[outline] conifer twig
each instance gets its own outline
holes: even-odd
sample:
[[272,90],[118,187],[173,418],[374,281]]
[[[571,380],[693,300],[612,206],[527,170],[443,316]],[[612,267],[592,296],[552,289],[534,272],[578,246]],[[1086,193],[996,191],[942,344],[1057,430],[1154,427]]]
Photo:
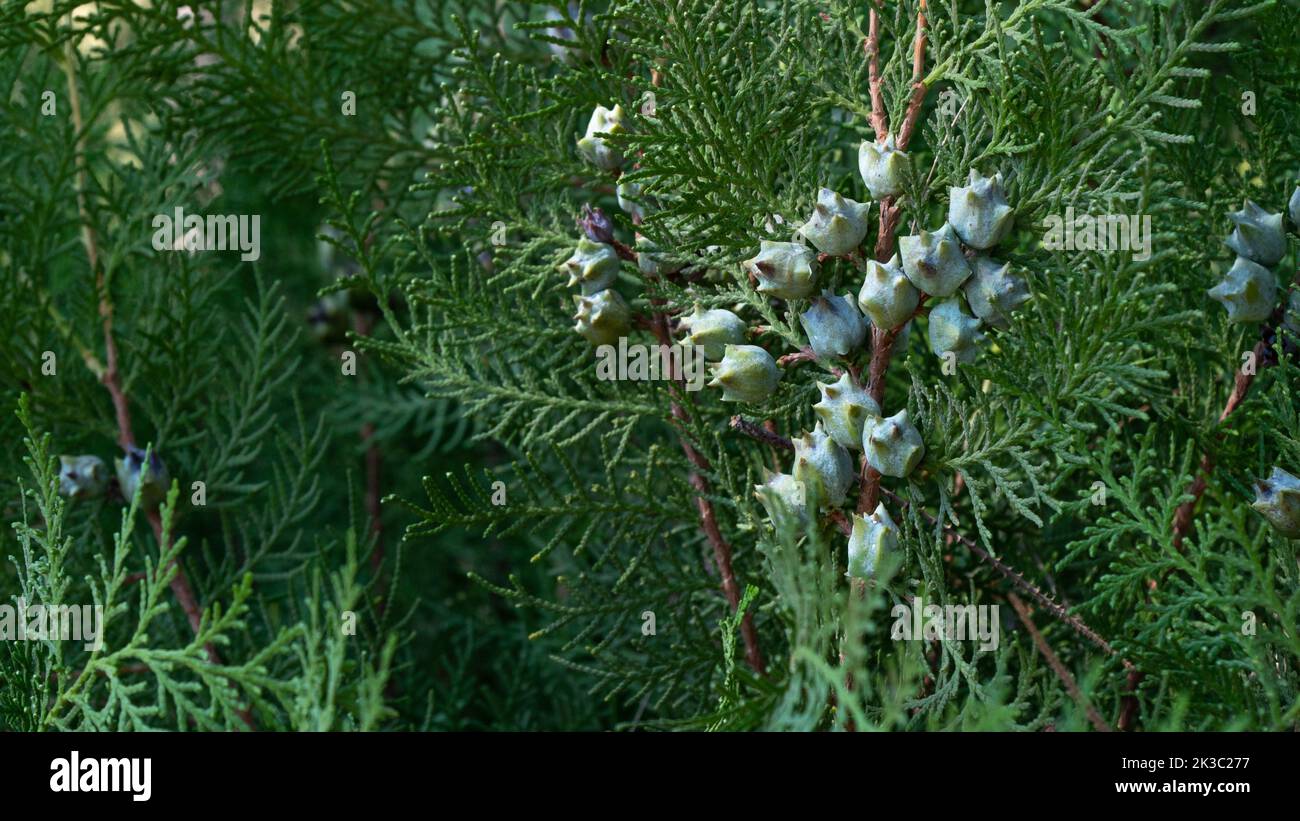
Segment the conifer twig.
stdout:
[[1102,732],[1114,731],[1102,718],[1081,691],[1071,673],[1063,664],[1034,624],[1027,607],[1015,593],[1008,592],[1007,597],[1040,653],[1062,682],[1072,699],[1083,709],[1096,729]]
[[[1059,620],[1069,625],[1078,633],[1109,655],[1119,655],[1109,643],[1085,623],[1025,578],[1016,570],[985,550],[976,542],[946,525],[942,525],[937,518],[922,508],[917,508],[918,513],[933,525],[940,526],[980,559],[991,566],[1001,575],[1030,596]],[[883,494],[905,509],[911,506],[909,501],[888,490],[882,490]],[[1121,657],[1121,664],[1127,669],[1133,669],[1131,663]]]
[[[373,441],[376,429],[373,421],[367,420],[362,423],[360,437],[365,446],[366,492],[366,505],[371,535],[375,540],[370,556],[371,569],[377,574],[380,570],[384,556],[384,548],[382,538],[382,455],[377,444]],[[356,311],[353,318],[354,332],[361,337],[367,337],[372,333],[373,325],[371,317],[360,311]]]
[[788,439],[765,427],[757,425],[744,419],[739,415],[734,415],[729,422],[730,427],[758,440],[766,443],[777,449],[786,450],[793,450],[793,443]]
[[864,45],[869,67],[869,89],[872,106],[871,123],[878,141],[882,142],[887,138],[888,127],[882,91],[883,83],[879,67],[879,52],[880,34],[879,29],[878,0],[873,0],[873,4],[869,11],[869,28],[868,37]]
[[[69,92],[69,107],[74,130],[74,153],[77,205],[83,244],[94,277],[105,346],[105,361],[101,380],[111,396],[117,423],[119,445],[125,450],[135,445],[128,397],[121,382],[118,351],[113,330],[113,305],[100,259],[98,237],[90,216],[86,192],[89,186],[89,173],[86,160],[85,129],[77,80],[75,50],[71,40],[66,45],[63,66]],[[202,611],[183,567],[174,560],[160,572],[176,571],[169,585],[195,635],[201,635]],[[170,550],[170,535],[164,533],[160,511],[155,508],[147,513],[147,518],[163,555]],[[209,642],[204,647],[210,664],[221,665],[221,659],[214,645]],[[251,730],[254,726],[250,714],[241,710],[238,715]]]
[[[896,139],[898,150],[906,150],[921,112],[927,87],[924,80],[924,63],[926,42],[926,0],[920,0],[913,51],[912,95]],[[897,328],[884,330],[872,325],[872,347],[868,373],[867,391],[882,409],[886,377],[894,345],[905,322]],[[872,121],[879,136],[882,125],[888,133],[888,123],[882,96],[879,92],[879,35],[875,9],[870,12],[870,32],[867,44],[872,105]],[[878,236],[875,248],[876,259],[885,262],[893,255],[896,242],[896,232],[901,212],[893,197],[884,197],[881,201]],[[874,509],[879,502],[881,474],[867,463],[864,455],[861,464],[860,489],[857,511],[863,513]]]
[[[683,433],[679,432],[679,443],[695,470],[691,472],[690,481],[696,492],[696,504],[703,529],[713,549],[715,563],[718,569],[724,594],[733,611],[738,609],[740,602],[740,591],[731,561],[732,551],[721,532],[712,503],[708,498],[710,488],[704,473],[711,470],[709,462],[690,442]],[[670,369],[674,379],[673,392],[679,391],[682,376],[669,352],[672,344],[666,313],[654,312],[652,320],[654,331],[664,352],[665,366]],[[764,675],[764,664],[750,610],[746,610],[740,626],[748,663],[759,675]],[[681,422],[689,422],[689,417],[675,396],[671,402],[671,415]]]
[[[1181,553],[1184,538],[1191,527],[1196,507],[1208,486],[1209,477],[1215,467],[1209,452],[1202,455],[1196,476],[1185,492],[1190,498],[1176,508],[1172,524],[1173,537],[1172,544]],[[1252,352],[1257,366],[1250,374],[1237,369],[1232,390],[1218,419],[1221,426],[1244,400],[1252,385],[1258,370],[1271,364],[1271,360],[1267,355],[1271,346],[1262,338],[1255,346]],[[1134,724],[1139,706],[1135,692],[1145,678],[1144,673],[1135,669],[1130,671],[1126,684],[1126,694],[1123,698],[1121,713],[1117,723],[1120,730],[1127,730]],[[1281,309],[1277,309],[1270,321],[1274,325],[1279,321]],[[1300,272],[1293,281],[1293,287],[1300,286]],[[1214,438],[1222,438],[1222,432]]]
[[[708,461],[692,444],[679,429],[678,436],[679,443],[693,467],[689,480],[696,493],[696,505],[703,530],[712,547],[724,594],[734,614],[739,608],[741,597],[732,562],[732,549],[721,533],[712,503],[708,497],[710,486],[704,474],[712,469]],[[678,399],[684,386],[684,378],[679,365],[671,354],[672,343],[669,315],[663,310],[663,300],[652,299],[651,329],[659,341],[665,368],[672,375],[670,411],[673,418],[684,423],[690,420]],[[752,611],[747,609],[741,619],[740,630],[748,664],[760,676],[765,675],[765,667],[752,617]],[[621,259],[634,262],[639,260],[639,253],[616,240],[612,243]],[[652,74],[652,86],[659,87],[663,75],[656,69]],[[642,218],[638,215],[633,217],[634,225],[639,226]]]
[[[922,508],[917,508],[918,513],[933,525],[941,526],[950,537],[962,544],[982,561],[990,565],[1000,574],[1033,598],[1053,615],[1109,655],[1118,655],[1112,646],[1089,626],[1000,559],[988,553],[979,544],[947,525],[942,525],[938,519]],[[752,424],[734,415],[729,425],[732,429],[756,439],[784,449],[793,449],[793,443],[783,437]],[[851,532],[851,523],[842,511],[832,509],[827,519],[845,534]],[[882,493],[904,509],[911,508],[910,502],[890,491],[881,488]],[[1126,669],[1133,669],[1131,663],[1121,657],[1121,662]]]

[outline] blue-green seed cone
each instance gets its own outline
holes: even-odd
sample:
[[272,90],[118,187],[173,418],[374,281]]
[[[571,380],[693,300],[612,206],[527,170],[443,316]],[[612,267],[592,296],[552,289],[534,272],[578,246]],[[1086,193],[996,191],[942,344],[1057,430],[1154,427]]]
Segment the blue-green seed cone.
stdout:
[[920,300],[920,292],[903,271],[900,257],[897,253],[886,264],[872,259],[868,262],[864,282],[858,294],[858,305],[875,326],[883,330],[890,330],[906,322],[913,314]]
[[817,383],[822,399],[813,406],[814,413],[833,441],[845,448],[856,451],[862,451],[863,427],[868,417],[881,415],[879,406],[866,390],[855,382],[849,373],[845,371],[835,383]]
[[994,246],[1006,236],[1013,224],[1014,214],[1006,199],[1001,174],[996,172],[992,177],[984,177],[976,169],[970,169],[968,187],[951,187],[948,220],[956,233],[966,245],[981,250],[985,250]]
[[620,181],[616,188],[616,196],[619,207],[637,223],[645,218],[645,210],[642,201],[642,186],[638,183],[624,182]]
[[60,456],[59,491],[61,495],[74,500],[100,497],[106,489],[109,477],[107,467],[100,457],[90,455]]
[[740,345],[745,341],[747,328],[745,322],[735,314],[724,309],[705,310],[697,304],[692,314],[681,319],[680,325],[687,333],[683,343],[703,348],[706,360],[717,361],[723,358],[727,344]]
[[1224,243],[1238,255],[1265,267],[1272,267],[1280,261],[1286,252],[1286,241],[1282,213],[1270,214],[1253,201],[1247,199],[1241,211],[1228,213],[1229,218],[1236,227]]
[[1268,479],[1256,483],[1256,498],[1251,506],[1264,516],[1277,531],[1289,538],[1300,538],[1300,479],[1276,465]]
[[946,223],[937,231],[899,237],[899,246],[904,273],[916,288],[923,293],[942,298],[953,295],[972,274],[970,266],[962,252],[958,239],[951,225]]
[[668,275],[679,272],[686,265],[682,262],[669,259],[667,254],[659,251],[655,243],[642,235],[637,234],[636,241],[638,254],[637,265],[642,274],[647,276]]
[[817,507],[836,506],[843,503],[854,477],[853,461],[848,451],[831,439],[819,422],[813,430],[794,440],[795,456],[793,472],[794,478],[804,483],[809,495],[810,503]]
[[584,294],[591,295],[606,289],[612,285],[619,272],[620,262],[617,252],[612,245],[582,238],[571,256],[557,267],[558,271],[568,276],[568,286],[580,285]]
[[1273,312],[1276,300],[1276,279],[1271,271],[1239,255],[1221,283],[1207,291],[1208,295],[1226,308],[1231,322],[1240,323],[1257,323],[1268,319]]
[[933,308],[929,313],[928,338],[931,350],[937,356],[942,357],[948,353],[954,354],[958,362],[967,363],[972,361],[978,356],[978,347],[984,340],[984,334],[979,330],[980,321],[966,313],[959,298],[954,297],[943,302]]
[[1289,215],[1293,229],[1300,234],[1300,186],[1297,186],[1290,199],[1288,207]]
[[620,168],[624,159],[621,153],[608,141],[608,135],[618,134],[624,132],[624,112],[617,103],[612,109],[596,106],[584,136],[577,141],[578,152],[586,161],[603,170],[610,171]]
[[857,249],[868,232],[870,203],[861,203],[845,198],[829,189],[824,188],[819,191],[817,203],[810,218],[799,231],[806,238],[821,252],[833,256],[844,256]]
[[853,514],[853,525],[848,544],[847,577],[861,579],[873,577],[881,560],[898,549],[899,530],[881,502],[873,512],[865,516]]
[[807,517],[807,498],[805,485],[791,474],[777,473],[765,470],[765,483],[755,486],[755,495],[767,512],[769,519],[775,524],[780,522],[783,517],[792,516],[797,521],[805,521]]
[[576,321],[574,329],[594,346],[616,343],[620,337],[625,336],[630,330],[630,312],[626,303],[616,291],[607,289],[590,296],[573,296],[577,311],[573,317]]
[[744,269],[758,280],[757,290],[767,296],[787,300],[803,298],[813,293],[817,266],[815,253],[799,243],[762,240],[760,244],[760,251],[756,256],[743,262]]
[[859,170],[865,184],[874,199],[879,200],[887,196],[896,196],[902,193],[903,185],[909,165],[909,158],[906,153],[898,150],[893,135],[889,134],[883,142],[862,141],[859,150]]
[[829,359],[839,356],[846,356],[860,348],[866,337],[867,323],[859,312],[851,295],[835,296],[829,290],[812,300],[808,310],[799,317],[812,349],[819,359]]
[[159,456],[151,451],[146,461],[146,451],[134,446],[129,446],[124,457],[115,459],[115,470],[121,494],[128,504],[139,488],[141,499],[141,506],[147,508],[156,507],[164,499],[170,480],[168,469]]
[[714,377],[707,386],[722,388],[722,401],[735,401],[756,404],[766,401],[775,391],[781,377],[780,371],[775,361],[767,351],[759,346],[726,344],[721,361],[710,366]]
[[1010,324],[1010,314],[1019,308],[1031,297],[1025,279],[1013,273],[1010,265],[981,255],[975,259],[973,265],[974,275],[964,284],[963,289],[973,314],[992,327],[1005,328]]
[[899,478],[906,477],[922,460],[925,449],[920,433],[910,422],[905,408],[890,418],[869,417],[864,425],[864,450],[869,465],[883,475]]

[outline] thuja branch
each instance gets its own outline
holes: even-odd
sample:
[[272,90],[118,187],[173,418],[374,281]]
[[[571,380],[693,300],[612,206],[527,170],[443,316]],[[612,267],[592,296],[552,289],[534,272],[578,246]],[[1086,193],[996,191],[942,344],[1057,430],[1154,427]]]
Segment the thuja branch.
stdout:
[[879,48],[880,40],[878,3],[874,3],[869,12],[869,31],[864,46],[869,68],[869,90],[872,107],[871,123],[877,139],[882,142],[887,138],[888,128],[882,90],[883,83],[879,66]]
[[[1067,624],[1078,633],[1109,655],[1118,655],[1111,645],[1084,622],[1023,577],[1020,573],[997,557],[991,555],[973,540],[945,525],[941,525],[938,519],[922,508],[917,508],[917,512],[933,525],[940,526],[958,542],[962,544],[978,558],[991,566],[1001,575],[1030,596],[1059,620]],[[890,491],[884,489],[882,493],[905,509],[911,507],[910,502]],[[1133,669],[1132,663],[1121,657],[1121,662],[1126,669]]]
[[[1190,497],[1176,508],[1172,523],[1172,542],[1175,549],[1181,552],[1184,539],[1191,527],[1196,507],[1208,486],[1209,479],[1214,467],[1212,458],[1208,452],[1202,455],[1195,478],[1185,491],[1185,495]],[[1232,390],[1218,418],[1218,424],[1222,426],[1245,399],[1255,379],[1258,370],[1273,364],[1271,345],[1262,339],[1251,352],[1258,367],[1249,372],[1237,369]],[[1145,673],[1133,669],[1128,676],[1118,727],[1122,730],[1128,730],[1136,720],[1139,705],[1135,694],[1145,677]],[[1280,319],[1284,309],[1278,308],[1268,323],[1275,328]],[[1293,281],[1293,287],[1300,286],[1300,273]],[[1223,435],[1222,431],[1214,438],[1221,439]]]
[[1028,608],[1016,594],[1008,592],[1007,597],[1040,653],[1061,681],[1073,700],[1084,710],[1090,721],[1098,731],[1109,732],[1113,731],[1083,694],[1072,675],[1052,649],[1033,622]]
[[[896,139],[899,151],[906,150],[923,106],[927,86],[923,78],[926,37],[926,1],[921,0],[917,16],[917,29],[913,47],[912,94]],[[885,382],[895,343],[902,327],[884,331],[873,324],[871,330],[871,356],[868,368],[867,391],[882,409]],[[869,65],[869,81],[872,106],[872,122],[879,139],[883,139],[882,131],[888,133],[888,119],[880,90],[879,63],[879,37],[877,13],[874,8],[870,11],[869,30],[866,48]],[[891,195],[882,198],[875,254],[877,261],[886,262],[893,256],[901,210]],[[874,510],[879,501],[881,474],[869,465],[864,455],[861,465],[860,488],[857,512],[864,513]]]
[[[977,543],[947,525],[941,525],[940,521],[926,510],[918,507],[916,511],[932,525],[940,526],[951,539],[961,543],[978,558],[991,566],[1001,575],[1030,596],[1054,616],[1069,626],[1109,655],[1118,655],[1112,646],[1094,630],[1000,559],[991,555]],[[781,449],[793,450],[793,443],[789,440],[750,422],[737,415],[731,418],[729,425],[733,430]],[[828,521],[847,535],[851,530],[852,524],[842,511],[832,510],[828,515]],[[881,492],[902,508],[907,509],[911,507],[910,502],[883,488]],[[1126,660],[1120,659],[1126,669],[1132,669],[1132,665]]]
[[[712,547],[724,594],[733,612],[739,608],[740,592],[732,564],[732,550],[720,531],[712,503],[708,498],[710,490],[709,483],[703,474],[711,470],[709,462],[688,440],[684,433],[678,432],[679,443],[694,469],[689,477],[696,494],[696,503],[702,527]],[[671,370],[674,382],[670,389],[674,396],[671,402],[671,413],[674,419],[686,424],[690,418],[675,396],[684,386],[683,377],[670,352],[672,341],[666,313],[655,312],[652,317],[652,326],[664,356],[664,367]],[[740,627],[748,664],[761,676],[764,672],[764,664],[751,614],[747,609],[741,621]]]
[[[124,450],[133,447],[135,442],[130,412],[130,402],[121,382],[118,350],[113,329],[113,304],[104,268],[100,259],[98,235],[88,206],[89,173],[86,155],[86,125],[84,121],[77,75],[77,56],[71,40],[65,48],[63,67],[68,87],[70,112],[74,130],[75,191],[83,245],[94,277],[105,347],[105,364],[100,378],[111,397],[115,412],[119,444]],[[187,576],[182,567],[173,560],[162,572],[175,571],[169,584],[175,598],[185,614],[192,630],[197,636],[202,634],[202,612]],[[160,512],[156,508],[148,512],[147,517],[163,556],[171,549],[170,534],[165,532]],[[211,642],[205,644],[205,651],[210,663],[218,666],[222,662],[215,647]],[[253,726],[249,715],[241,713],[241,717],[249,727]]]
[[[712,548],[723,591],[733,613],[739,610],[741,599],[740,588],[734,572],[731,547],[722,535],[713,505],[709,498],[710,486],[704,475],[712,469],[710,463],[692,444],[680,429],[678,433],[679,444],[693,468],[689,480],[696,493],[696,504],[702,528]],[[653,309],[649,325],[659,342],[664,369],[673,376],[669,388],[671,396],[670,412],[673,419],[681,423],[689,423],[689,417],[679,400],[686,383],[679,364],[672,355],[673,343],[668,317],[662,300],[652,299]],[[756,673],[764,675],[765,667],[751,613],[747,608],[742,617],[740,626],[747,662]],[[639,259],[638,252],[615,240],[614,246],[621,259],[634,262]],[[656,73],[651,80],[657,86],[661,77]],[[640,226],[640,216],[634,216],[633,223]]]

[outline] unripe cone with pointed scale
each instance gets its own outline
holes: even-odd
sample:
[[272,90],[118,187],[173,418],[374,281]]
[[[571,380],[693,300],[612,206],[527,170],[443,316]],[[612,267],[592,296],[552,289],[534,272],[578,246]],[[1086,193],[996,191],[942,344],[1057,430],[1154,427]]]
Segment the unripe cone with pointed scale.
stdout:
[[948,221],[964,243],[973,248],[983,250],[993,247],[1007,235],[1014,220],[1013,210],[1006,200],[1001,173],[996,173],[991,177],[984,177],[976,169],[970,169],[968,187],[951,187]]
[[78,499],[93,498],[101,496],[107,487],[108,473],[106,465],[99,457],[92,455],[60,456],[59,493],[67,498]]
[[614,226],[612,221],[599,207],[593,208],[588,204],[584,203],[578,221],[578,225],[584,236],[589,240],[596,243],[612,243],[614,239]]
[[781,377],[781,373],[774,360],[766,350],[759,346],[727,344],[721,361],[710,366],[714,376],[707,386],[723,388],[722,400],[755,403],[763,402],[773,394]]
[[806,297],[814,291],[814,281],[816,270],[816,258],[811,250],[800,244],[792,242],[779,242],[762,240],[758,255],[741,263],[759,282],[757,290],[765,295],[786,300]]
[[925,449],[920,433],[910,422],[905,408],[890,418],[869,417],[864,425],[864,449],[868,464],[882,475],[901,478],[911,473],[923,458]]
[[1293,342],[1300,343],[1300,291],[1292,290],[1289,294],[1283,318],[1282,325],[1290,334]]
[[829,189],[823,188],[819,190],[817,203],[810,218],[800,229],[800,233],[823,253],[833,256],[843,256],[853,251],[861,244],[867,233],[870,202],[862,203],[847,199]]
[[746,334],[746,325],[742,319],[732,312],[722,309],[705,310],[697,304],[692,314],[681,319],[680,325],[687,333],[685,344],[701,347],[707,360],[719,360],[724,356],[726,344],[740,345],[744,342]]
[[863,426],[868,417],[881,415],[879,406],[866,390],[857,384],[849,373],[844,372],[835,383],[817,383],[822,397],[813,407],[814,412],[829,435],[835,442],[845,448],[857,451],[862,450]]
[[1010,324],[1009,315],[1027,301],[1030,295],[1024,278],[1012,273],[1010,265],[985,256],[979,256],[974,261],[973,267],[974,275],[964,284],[964,291],[973,314],[993,327],[1003,328]]
[[807,519],[807,497],[805,485],[791,474],[775,473],[764,469],[764,483],[755,487],[755,495],[764,507],[770,520],[776,522],[784,515],[791,515],[799,522]]
[[843,503],[854,477],[853,461],[847,450],[831,439],[819,421],[813,430],[794,440],[795,455],[793,471],[794,478],[804,483],[810,500],[816,507],[835,506]]
[[637,234],[636,241],[638,254],[637,259],[638,269],[647,276],[668,275],[676,273],[686,266],[683,262],[666,260],[666,255],[656,252],[656,244],[643,235]]
[[1276,279],[1271,271],[1239,255],[1221,283],[1206,291],[1209,296],[1225,306],[1231,322],[1242,323],[1252,323],[1261,322],[1269,318],[1273,312],[1276,298]]
[[1272,473],[1267,480],[1256,482],[1257,497],[1251,506],[1262,514],[1279,532],[1290,538],[1300,538],[1300,479],[1275,465]]
[[898,528],[881,502],[872,513],[865,516],[854,514],[852,529],[848,544],[848,566],[846,576],[852,578],[865,579],[874,575],[881,559],[898,549]]
[[965,312],[959,298],[955,297],[944,301],[932,309],[929,314],[928,337],[932,352],[937,356],[941,357],[948,352],[954,354],[958,362],[967,363],[972,361],[978,356],[978,347],[985,339],[984,335],[979,329],[980,321]]
[[1236,228],[1224,243],[1238,255],[1265,267],[1273,267],[1285,256],[1286,243],[1282,213],[1270,214],[1253,201],[1247,199],[1241,211],[1228,213]]
[[888,134],[883,142],[862,141],[859,151],[859,170],[866,186],[874,199],[879,200],[887,196],[896,196],[902,192],[902,187],[909,163],[908,155],[898,149],[893,134]]
[[114,460],[120,490],[128,505],[139,488],[142,508],[154,508],[164,499],[170,479],[169,473],[165,465],[157,453],[150,452],[146,461],[146,451],[132,445],[127,447],[125,457]]
[[886,264],[872,259],[868,262],[864,281],[858,296],[858,305],[875,326],[883,330],[890,330],[906,322],[913,314],[920,300],[920,292],[902,270],[900,256],[896,253]]
[[584,294],[590,295],[606,289],[612,284],[618,273],[620,265],[618,254],[611,245],[582,238],[571,256],[558,266],[556,270],[569,275],[568,286],[580,285]]
[[584,137],[578,140],[577,147],[579,154],[590,163],[603,170],[611,171],[620,167],[623,162],[623,156],[608,140],[607,135],[616,134],[624,132],[624,112],[617,103],[611,110],[601,106],[596,107],[590,120]]
[[937,231],[899,237],[899,245],[904,273],[914,286],[924,293],[938,297],[950,297],[972,274],[971,268],[962,252],[956,235],[951,225],[946,223]]
[[573,296],[577,309],[574,330],[583,336],[594,346],[616,343],[619,338],[626,335],[630,329],[630,314],[627,304],[617,292],[611,289],[607,289],[590,296]]
[[808,310],[799,317],[809,341],[809,345],[819,359],[828,359],[838,356],[846,356],[861,346],[866,336],[867,325],[850,295],[836,296],[828,290],[813,300]]
[[619,207],[632,218],[636,223],[644,219],[645,212],[641,202],[641,185],[637,183],[620,181],[616,188],[616,196]]

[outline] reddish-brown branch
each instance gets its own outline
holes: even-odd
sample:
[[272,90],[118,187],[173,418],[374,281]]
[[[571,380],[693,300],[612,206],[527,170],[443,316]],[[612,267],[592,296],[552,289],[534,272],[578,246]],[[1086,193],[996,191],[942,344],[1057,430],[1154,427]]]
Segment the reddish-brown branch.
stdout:
[[[620,258],[627,261],[635,262],[639,259],[636,251],[617,239],[612,239],[611,243]],[[639,220],[634,223],[639,225]]]
[[[1201,459],[1197,476],[1185,492],[1193,498],[1184,502],[1176,509],[1173,521],[1173,541],[1175,548],[1181,550],[1182,541],[1190,529],[1195,507],[1208,485],[1208,477],[1213,469],[1213,461],[1207,452]],[[1235,376],[1233,389],[1218,420],[1219,424],[1223,423],[1245,398],[1255,378],[1255,373],[1245,373],[1238,369]],[[1253,350],[1253,356],[1258,368],[1266,367],[1268,347],[1267,342],[1260,341]]]
[[[1185,492],[1190,498],[1177,507],[1172,521],[1173,543],[1175,549],[1181,552],[1184,539],[1191,528],[1196,507],[1208,486],[1208,482],[1214,466],[1211,456],[1207,451],[1201,458],[1196,476]],[[1134,725],[1139,707],[1136,691],[1146,676],[1143,672],[1131,670],[1126,682],[1126,691],[1117,725],[1120,730],[1127,730]],[[1235,375],[1233,388],[1217,421],[1221,426],[1245,399],[1256,376],[1255,372],[1247,373],[1238,368]],[[1256,367],[1254,371],[1269,365],[1269,345],[1263,339],[1255,345],[1252,353]],[[1278,319],[1277,311],[1270,321],[1275,323]],[[1300,285],[1300,274],[1292,284]],[[1222,438],[1222,432],[1214,438]]]
[[[724,594],[733,611],[739,608],[740,591],[732,565],[732,550],[720,531],[712,503],[708,498],[710,488],[704,474],[712,469],[709,462],[688,440],[684,434],[679,433],[679,442],[685,454],[695,470],[691,473],[690,481],[697,494],[696,503],[702,527],[712,547]],[[667,316],[659,311],[653,315],[654,330],[664,353],[665,367],[673,374],[674,384],[670,389],[676,394],[685,387],[679,365],[673,358],[670,350],[672,343]],[[764,675],[764,665],[750,611],[745,612],[740,627],[748,664],[760,675]],[[687,413],[674,395],[671,405],[672,417],[683,423],[690,421]]]
[[[920,114],[926,91],[923,77],[926,36],[925,0],[921,0],[917,18],[917,29],[913,52],[913,92],[896,140],[901,151],[907,147]],[[885,380],[897,337],[901,331],[901,326],[886,332],[872,326],[872,348],[868,372],[868,392],[883,410]],[[894,254],[901,211],[893,197],[882,198],[875,254],[877,261],[888,261]],[[879,501],[881,475],[867,464],[864,457],[861,469],[858,514],[874,510]],[[888,130],[887,116],[877,88],[872,86],[872,124],[879,131],[878,121]],[[868,36],[868,59],[873,65],[878,62],[879,40],[877,31],[877,37]],[[869,75],[878,73],[878,66],[874,71],[869,68]],[[873,8],[871,20],[875,21]]]
[[[367,446],[365,453],[366,485],[366,505],[371,535],[375,541],[370,557],[371,569],[377,574],[381,568],[384,556],[382,536],[381,502],[382,496],[382,456],[378,445],[372,442],[375,432],[375,425],[369,421],[364,421],[360,430],[360,437]],[[356,333],[361,337],[369,336],[373,329],[373,319],[367,312],[358,310],[354,312],[353,326]]]
[[[978,558],[991,566],[1001,575],[1030,596],[1055,617],[1069,626],[1109,655],[1118,655],[1111,645],[1084,622],[1023,577],[1020,573],[998,558],[991,555],[976,542],[946,525],[941,525],[944,530],[952,535]],[[883,494],[905,509],[911,507],[908,501],[887,490],[882,490]],[[918,513],[933,525],[940,526],[939,520],[922,508],[917,508]],[[1126,669],[1133,669],[1126,659],[1120,659]]]
[[1090,721],[1098,731],[1105,732],[1113,731],[1083,694],[1072,675],[1053,651],[1048,643],[1033,623],[1028,608],[1019,597],[1012,593],[1008,593],[1007,598],[1012,605],[1040,653],[1062,682],[1073,700],[1085,711]]
[[[81,224],[83,244],[94,278],[105,347],[105,368],[101,381],[109,392],[114,408],[118,432],[118,443],[125,450],[135,445],[128,397],[121,383],[118,351],[113,330],[113,305],[104,270],[100,262],[97,233],[90,215],[87,196],[89,178],[84,141],[85,129],[75,71],[75,56],[70,47],[65,55],[70,108],[76,142],[75,164],[76,172],[76,200]],[[176,570],[169,586],[195,634],[201,631],[202,612],[184,569],[174,561],[162,571]],[[159,511],[155,508],[146,514],[162,554],[169,552],[172,545],[164,533]],[[211,664],[218,665],[222,662],[215,647],[211,642],[205,644],[205,652]],[[240,711],[239,716],[250,729],[254,728],[251,716],[245,711]]]
[[730,427],[753,438],[766,443],[774,448],[784,450],[793,450],[793,445],[791,441],[765,426],[760,426],[746,420],[739,415],[734,415],[729,422]]
[[797,352],[783,355],[777,359],[777,366],[784,368],[804,362],[814,361],[817,357],[811,348],[804,348]]
[[[733,611],[739,609],[740,591],[731,561],[732,551],[721,532],[712,503],[708,498],[710,490],[708,482],[703,474],[711,470],[708,460],[691,444],[683,433],[679,432],[679,443],[694,469],[689,480],[696,493],[696,504],[702,528],[713,549],[715,564],[718,569],[724,594]],[[670,389],[672,393],[671,412],[673,418],[683,423],[690,421],[688,415],[678,400],[686,384],[679,364],[671,354],[672,341],[668,314],[663,311],[663,300],[651,300],[656,307],[651,317],[651,329],[660,343],[665,367],[672,375],[673,381]],[[758,675],[764,675],[765,671],[751,612],[746,612],[742,618],[740,628],[748,664]],[[620,257],[633,262],[638,260],[638,252],[615,240],[615,247]],[[663,76],[660,70],[652,72],[652,85],[658,88]],[[641,219],[634,217],[634,224],[640,226]]]
[[878,141],[884,141],[888,133],[888,126],[882,90],[883,84],[879,66],[879,45],[880,41],[879,18],[877,9],[873,6],[869,11],[869,26],[868,37],[864,45],[864,50],[868,59],[869,71],[869,89],[872,106],[871,123]]
[[924,61],[925,49],[928,39],[926,31],[926,0],[920,0],[917,18],[917,28],[913,52],[912,95],[904,118],[904,122],[897,137],[897,143],[900,150],[904,150],[909,143],[919,117],[927,89],[923,80],[924,74]]

